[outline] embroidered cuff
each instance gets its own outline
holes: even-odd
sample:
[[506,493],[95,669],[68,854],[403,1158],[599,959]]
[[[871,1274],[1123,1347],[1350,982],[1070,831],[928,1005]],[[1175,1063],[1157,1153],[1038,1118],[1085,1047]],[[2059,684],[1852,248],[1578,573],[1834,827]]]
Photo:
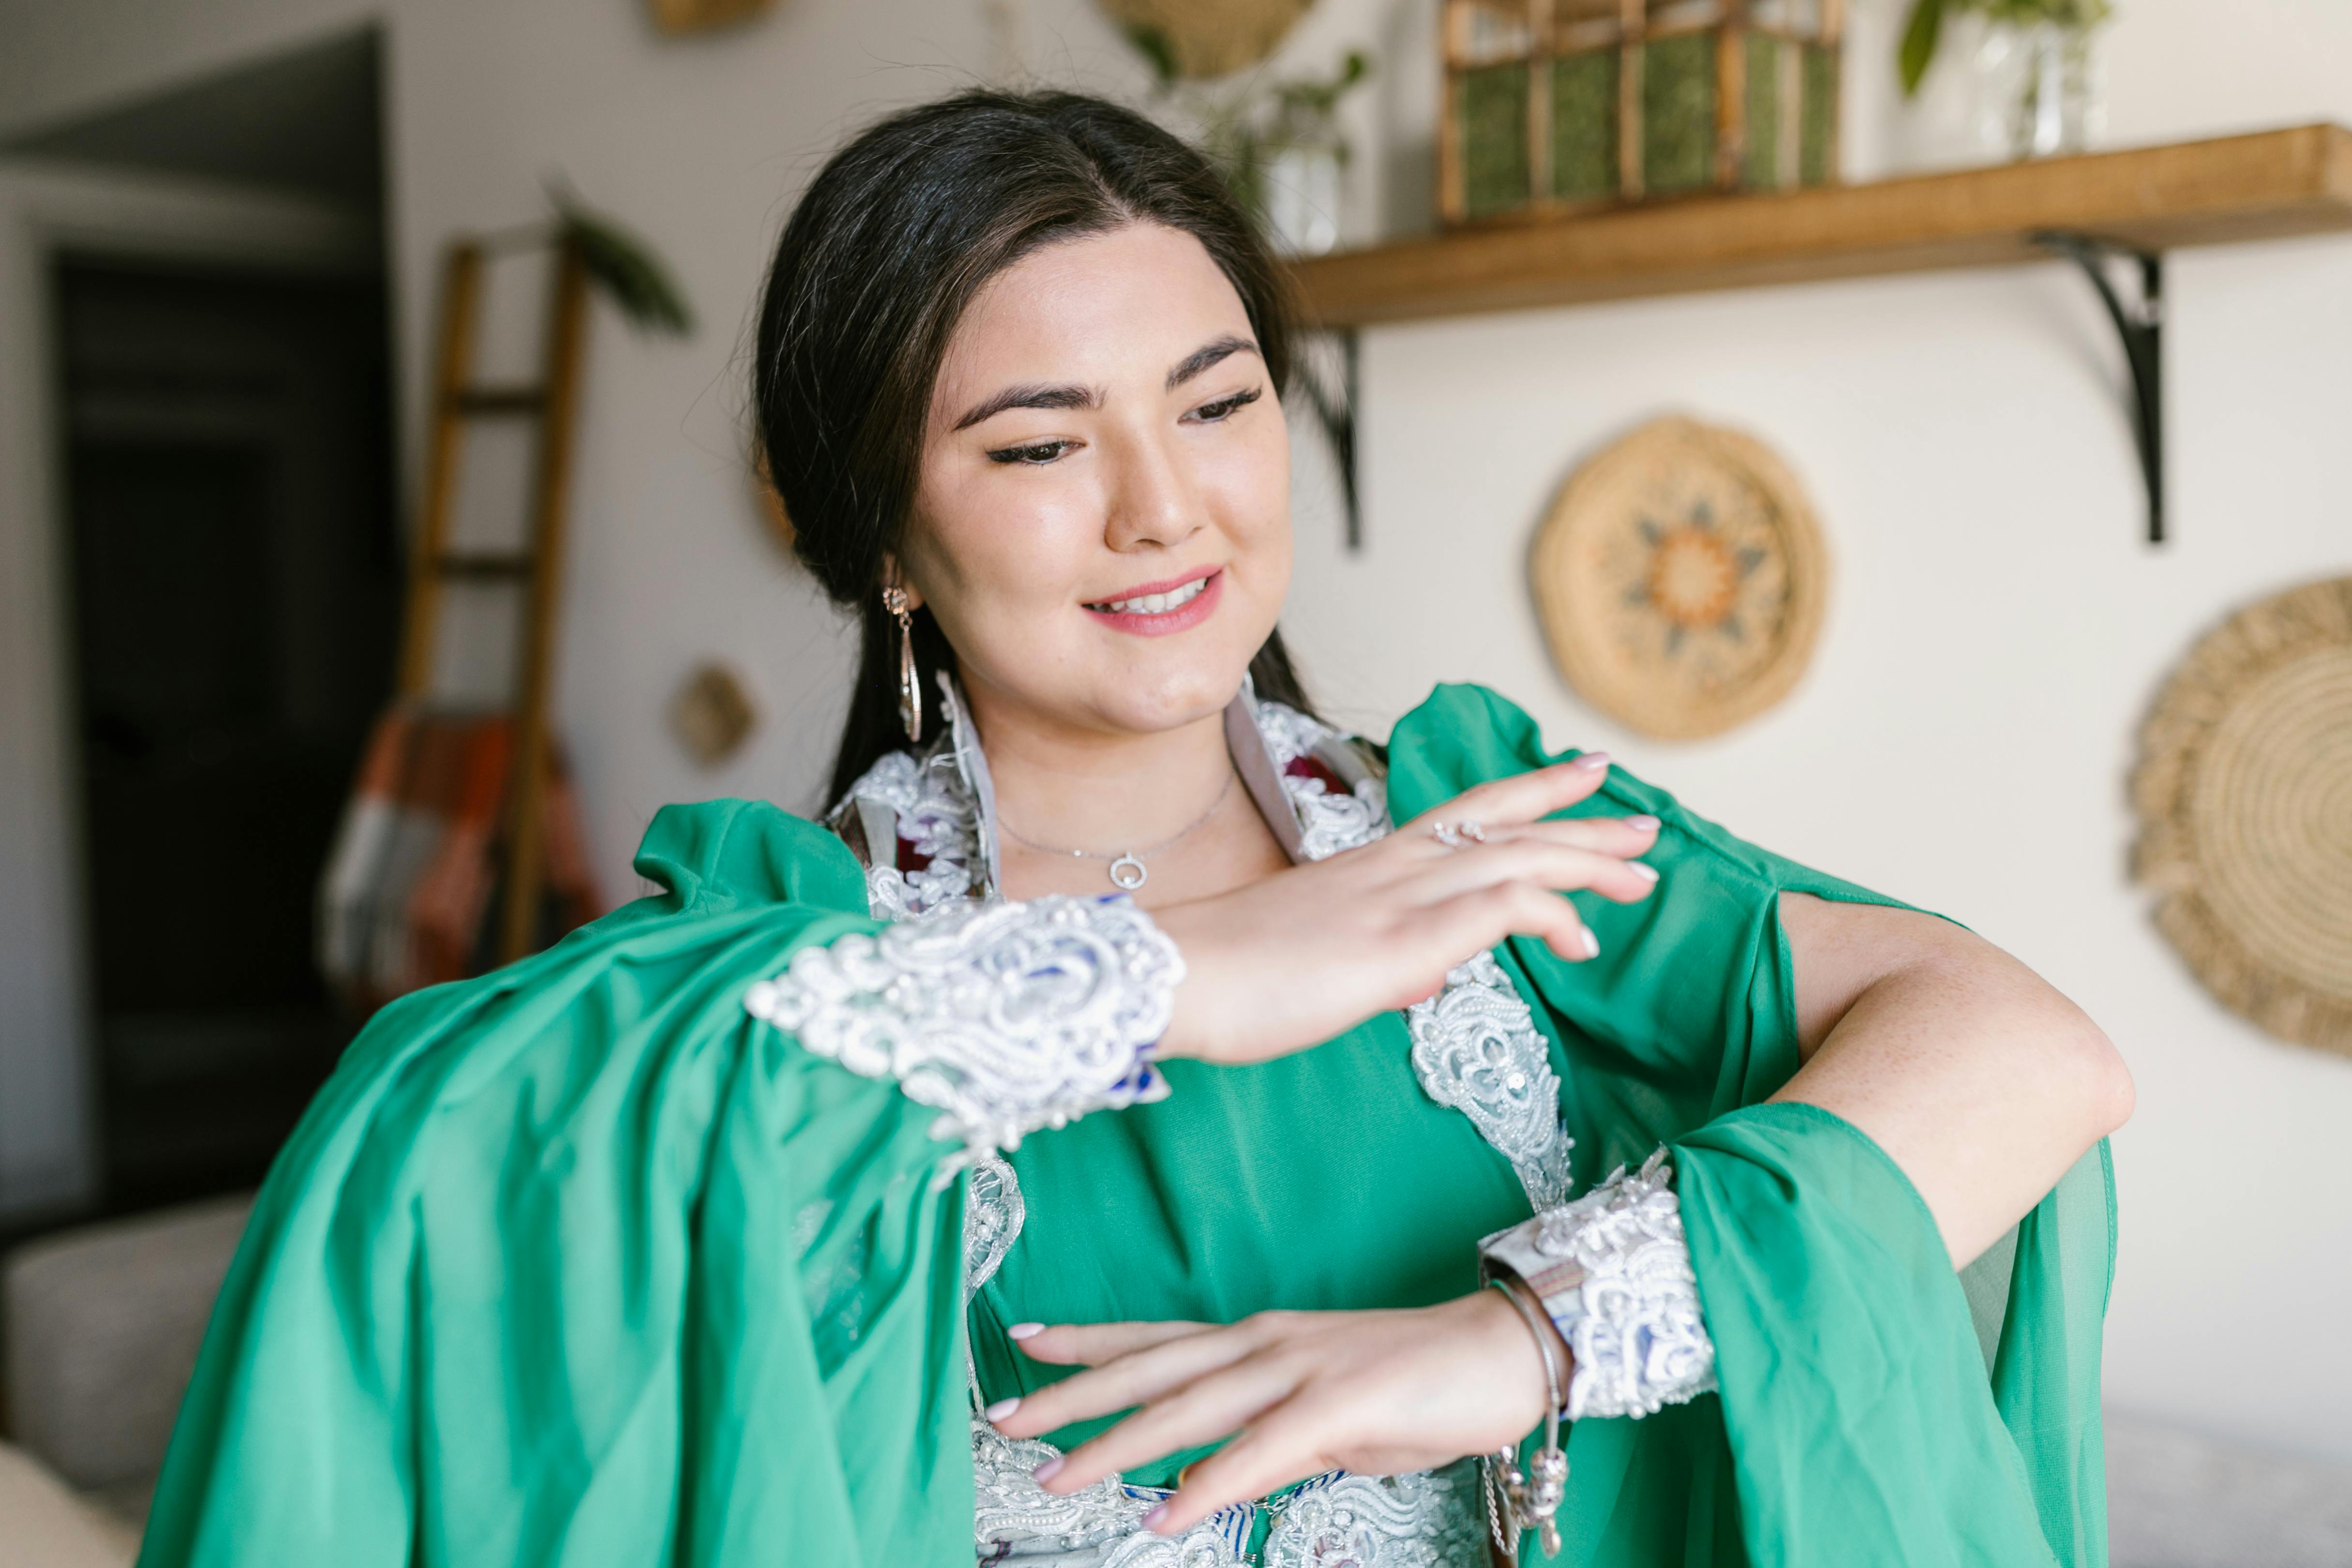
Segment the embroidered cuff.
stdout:
[[1645,1416],[1715,1389],[1714,1350],[1703,1321],[1677,1199],[1670,1187],[1673,1174],[1662,1149],[1633,1175],[1622,1168],[1585,1196],[1486,1239],[1480,1250],[1489,1270],[1498,1265],[1515,1272],[1539,1294],[1575,1357],[1566,1413],[1570,1417]]
[[909,1099],[941,1111],[932,1134],[965,1144],[948,1172],[1018,1145],[1023,1134],[1087,1113],[1163,1098],[1167,1088],[1146,1057],[1165,1030],[1184,965],[1173,943],[1127,898],[1047,897],[1030,902],[975,904],[794,953],[782,974],[750,987],[744,1004],[751,1014],[794,1034],[803,1047],[866,1077],[895,1077]]

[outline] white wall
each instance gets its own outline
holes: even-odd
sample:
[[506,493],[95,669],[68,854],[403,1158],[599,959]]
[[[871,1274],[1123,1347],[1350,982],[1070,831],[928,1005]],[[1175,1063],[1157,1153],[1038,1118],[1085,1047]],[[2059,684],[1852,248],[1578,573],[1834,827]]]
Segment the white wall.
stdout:
[[[2352,241],[2313,240],[2176,256],[2168,345],[2176,545],[2149,553],[2110,334],[2080,279],[2053,267],[1585,308],[1384,329],[1364,342],[1369,549],[1343,557],[1326,465],[1301,437],[1296,640],[1336,708],[1377,731],[1438,677],[1489,681],[1538,712],[1555,740],[1602,743],[1746,834],[1966,920],[2047,972],[2109,1027],[2139,1075],[2140,1113],[2116,1142],[2126,1204],[2122,1267],[2109,1336],[2109,1392],[2117,1405],[2277,1447],[2352,1457],[2352,1176],[2331,1134],[2352,1124],[2352,1063],[2275,1044],[2212,1007],[2156,936],[2123,873],[2132,729],[2164,671],[2195,633],[2251,596],[2352,567],[2340,433],[2352,411]],[[805,801],[819,773],[845,661],[834,622],[760,533],[740,465],[740,333],[772,230],[828,144],[881,107],[959,86],[1004,54],[980,0],[788,0],[751,28],[683,44],[656,40],[629,0],[387,0],[396,249],[412,398],[436,248],[449,229],[527,215],[553,169],[661,242],[707,321],[684,347],[599,328],[581,471],[562,704],[601,859],[618,894],[636,831],[661,801],[728,791]],[[1810,485],[1837,554],[1837,590],[1815,671],[1789,704],[1727,738],[1684,747],[1641,743],[1584,709],[1549,671],[1520,571],[1530,528],[1573,463],[1615,432],[1668,407],[1748,427],[1776,444]],[[2336,0],[2126,0],[2112,36],[2112,141],[2144,141],[2352,113],[2352,10]],[[0,28],[1,131],[368,16],[347,0],[20,0]],[[1285,53],[1303,69],[1360,40],[1381,49],[1389,72],[1355,110],[1363,142],[1353,226],[1412,226],[1426,203],[1428,0],[1325,0]],[[715,775],[693,770],[663,732],[662,706],[691,664],[717,654],[752,671],[769,722],[747,754]],[[1139,75],[1083,0],[1037,0],[1019,8],[1018,56],[1042,77],[1133,89]],[[1885,74],[1895,0],[1864,0],[1850,85],[1851,166],[1883,170],[1903,141]]]

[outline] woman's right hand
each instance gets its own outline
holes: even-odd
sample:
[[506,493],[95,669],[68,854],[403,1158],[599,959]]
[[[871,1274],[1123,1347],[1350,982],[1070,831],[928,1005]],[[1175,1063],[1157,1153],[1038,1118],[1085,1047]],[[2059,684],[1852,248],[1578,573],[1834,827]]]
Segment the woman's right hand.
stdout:
[[[1643,899],[1656,884],[1656,872],[1633,859],[1654,846],[1659,823],[1648,816],[1538,821],[1589,797],[1607,777],[1606,754],[1588,753],[1573,760],[1475,787],[1370,843],[1275,874],[1229,893],[1154,911],[1154,920],[1182,951],[1189,974],[1176,992],[1174,1016],[1156,1054],[1234,1064],[1268,1060],[1318,1043],[1380,1012],[1423,999],[1440,988],[1449,969],[1511,936],[1539,936],[1560,957],[1577,962],[1597,955],[1598,944],[1562,892],[1586,889],[1619,904]],[[1433,824],[1480,823],[1486,841],[1451,850],[1435,838]]]

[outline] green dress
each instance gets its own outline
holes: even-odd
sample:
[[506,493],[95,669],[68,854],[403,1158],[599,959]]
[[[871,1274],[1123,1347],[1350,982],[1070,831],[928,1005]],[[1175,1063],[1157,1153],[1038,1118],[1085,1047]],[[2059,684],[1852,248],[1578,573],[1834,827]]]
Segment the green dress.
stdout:
[[[747,1014],[745,994],[799,948],[875,929],[864,869],[833,832],[761,803],[723,800],[660,812],[635,864],[662,889],[499,974],[414,995],[385,1009],[355,1043],[277,1164],[226,1281],[176,1430],[141,1560],[145,1568],[260,1564],[963,1565],[975,1552],[971,1400],[1022,1392],[1057,1374],[1020,1357],[1003,1333],[1016,1321],[1233,1320],[1258,1310],[1423,1305],[1475,1288],[1477,1239],[1528,1217],[1526,1174],[1414,1079],[1404,1017],[1383,1014],[1313,1050],[1250,1068],[1166,1063],[1169,1097],[1033,1135],[1009,1155],[1026,1219],[974,1300],[965,1297],[968,1178],[943,1185],[931,1112]],[[1982,1262],[1956,1276],[1922,1199],[1867,1137],[1817,1108],[1763,1103],[1799,1066],[1791,967],[1776,894],[1887,902],[1745,843],[1619,770],[1578,812],[1661,817],[1655,894],[1627,907],[1575,895],[1603,951],[1579,966],[1517,939],[1494,951],[1531,1011],[1561,1091],[1575,1189],[1668,1147],[1720,1389],[1647,1417],[1576,1423],[1560,1561],[1582,1564],[2100,1564],[2105,1561],[2097,1361],[2113,1255],[2112,1180],[2102,1145]],[[1549,762],[1532,720],[1488,691],[1441,686],[1391,734],[1385,788],[1400,821],[1483,781]],[[1127,1480],[1167,1483],[1182,1454]]]

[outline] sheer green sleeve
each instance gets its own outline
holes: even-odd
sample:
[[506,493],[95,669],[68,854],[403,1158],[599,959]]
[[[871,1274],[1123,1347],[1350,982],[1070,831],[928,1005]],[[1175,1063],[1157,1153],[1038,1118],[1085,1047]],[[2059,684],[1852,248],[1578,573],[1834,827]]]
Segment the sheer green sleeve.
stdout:
[[[1796,863],[1739,839],[1619,767],[1600,790],[1564,816],[1654,814],[1663,825],[1647,862],[1661,873],[1657,889],[1642,902],[1620,905],[1582,892],[1570,895],[1601,946],[1596,959],[1570,964],[1534,940],[1513,940],[1503,956],[1547,1003],[1545,1021],[1567,1051],[1566,1098],[1572,1119],[1591,1113],[1576,1133],[1580,1186],[1621,1164],[1638,1165],[1665,1136],[1771,1094],[1799,1069],[1792,973],[1776,894],[1793,891],[1841,901],[1894,904],[1896,901]],[[1576,755],[1546,753],[1533,719],[1486,688],[1444,685],[1399,724],[1390,744],[1391,808],[1401,822],[1475,785]]]
[[[2100,1338],[2113,1259],[2113,1187],[2104,1144],[2086,1156],[1986,1259],[1956,1275],[1927,1207],[1896,1166],[1849,1124],[1809,1106],[1763,1103],[1799,1067],[1792,960],[1778,916],[1780,892],[1885,904],[1895,902],[1747,843],[1618,768],[1573,815],[1650,813],[1661,818],[1655,894],[1633,906],[1572,894],[1602,946],[1597,960],[1567,965],[1536,942],[1511,941],[1497,954],[1520,981],[1555,1051],[1580,1189],[1668,1145],[1719,1392],[1642,1419],[1583,1420],[1572,1433],[1563,1560],[1585,1565],[1901,1563],[2095,1565],[2105,1562],[2104,1479],[2097,1411]],[[1402,821],[1477,783],[1549,763],[1533,720],[1490,691],[1444,686],[1397,727],[1391,742],[1392,811]]]
[[1930,1568],[2037,1563],[2096,1568],[2106,1561],[2103,1455],[2097,1407],[2100,1339],[2111,1271],[2112,1188],[2105,1145],[2092,1151],[2016,1228],[1990,1369],[1969,1299],[1922,1198],[1875,1144],[1839,1117],[1806,1104],[1780,1103],[1729,1113],[1673,1145],[1684,1221],[1716,1351],[1723,1419],[1736,1460],[1744,1533],[1758,1568],[1834,1561],[1897,1562]]
[[141,1560],[146,1568],[452,1563],[644,1568],[657,1564],[942,1564],[970,1558],[971,1507],[961,1307],[959,1189],[932,1182],[945,1148],[896,1082],[848,1073],[746,1014],[744,994],[798,949],[870,929],[857,865],[827,833],[763,805],[721,802],[663,812],[637,863],[663,889],[511,969],[410,997],[384,1010],[353,1045],[273,1169],[223,1291],[179,1421]]

